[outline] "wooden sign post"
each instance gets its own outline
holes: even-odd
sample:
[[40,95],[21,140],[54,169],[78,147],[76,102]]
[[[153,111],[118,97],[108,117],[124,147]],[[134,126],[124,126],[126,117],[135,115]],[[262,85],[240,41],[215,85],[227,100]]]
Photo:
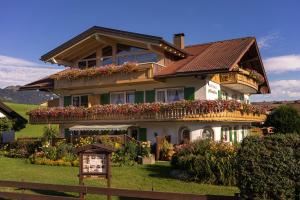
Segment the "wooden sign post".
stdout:
[[[93,144],[89,145],[83,146],[77,149],[77,153],[79,156],[79,182],[80,185],[84,185],[84,179],[87,178],[105,178],[107,181],[107,187],[110,188],[111,186],[111,154],[115,151],[113,148],[106,146],[102,144]],[[84,198],[85,194],[84,193],[80,193],[80,198]],[[109,200],[112,198],[108,194],[107,199]]]

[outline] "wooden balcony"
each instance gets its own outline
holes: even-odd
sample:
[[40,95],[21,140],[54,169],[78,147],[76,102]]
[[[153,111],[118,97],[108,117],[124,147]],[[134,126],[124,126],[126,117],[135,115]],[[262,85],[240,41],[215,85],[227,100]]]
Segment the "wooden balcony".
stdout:
[[138,70],[128,73],[115,73],[110,75],[104,76],[100,76],[92,78],[88,77],[85,77],[73,80],[68,79],[64,79],[54,80],[54,87],[56,90],[69,89],[82,89],[100,87],[117,86],[124,84],[129,84],[145,82],[155,82],[154,78],[155,74],[159,72],[164,66],[154,63],[140,63],[138,66]]
[[52,116],[51,114],[47,113],[40,116],[36,116],[29,114],[29,120],[31,124],[46,124],[51,123],[55,124],[70,123],[80,123],[115,124],[125,123],[148,122],[153,122],[176,121],[188,121],[211,122],[220,122],[224,121],[229,122],[263,122],[266,118],[266,114],[261,114],[247,113],[240,111],[228,111],[203,113],[200,109],[194,109],[194,110],[183,108],[174,108],[176,109],[142,114],[138,114],[134,113],[128,114],[119,114],[114,112],[103,114],[94,114],[90,112],[80,116],[76,114],[72,115],[59,116]]
[[257,93],[258,89],[258,84],[256,80],[244,74],[242,74],[238,72],[229,72],[231,73],[220,74],[220,84],[232,89],[235,90],[239,91],[243,93]]

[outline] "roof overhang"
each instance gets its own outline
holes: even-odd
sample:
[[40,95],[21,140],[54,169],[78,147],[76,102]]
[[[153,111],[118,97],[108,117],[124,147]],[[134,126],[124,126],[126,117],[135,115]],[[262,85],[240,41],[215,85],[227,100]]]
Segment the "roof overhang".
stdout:
[[47,53],[41,56],[41,60],[47,62],[54,63],[58,64],[54,61],[58,56],[67,51],[74,48],[82,43],[86,43],[90,42],[97,46],[97,43],[90,41],[99,38],[99,36],[106,38],[119,39],[124,39],[130,41],[134,41],[142,43],[146,43],[148,46],[151,45],[157,46],[169,52],[179,56],[184,57],[188,55],[187,52],[166,41],[161,37],[130,32],[107,28],[102,27],[94,26],[73,38]]

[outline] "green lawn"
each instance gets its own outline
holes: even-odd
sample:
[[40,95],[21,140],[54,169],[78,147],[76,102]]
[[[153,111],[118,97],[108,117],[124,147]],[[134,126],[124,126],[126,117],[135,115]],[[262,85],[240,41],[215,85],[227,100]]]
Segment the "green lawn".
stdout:
[[[162,191],[177,192],[190,193],[224,195],[235,195],[233,194],[239,190],[235,187],[215,186],[213,185],[201,184],[190,182],[186,182],[173,179],[169,176],[170,169],[171,169],[168,162],[161,162],[155,165],[143,165],[145,166],[138,165],[130,167],[112,167],[112,187],[137,189],[140,190],[151,190],[153,185],[154,191]],[[78,180],[77,176],[78,172],[78,167],[69,167],[51,166],[35,165],[29,164],[26,160],[20,159],[15,159],[3,157],[0,157],[0,167],[1,171],[0,176],[0,180],[13,180],[20,181],[22,180],[27,181],[58,184],[67,184],[74,185],[78,184]],[[85,184],[96,186],[105,186],[105,180],[88,180]],[[98,199],[97,196],[89,196],[89,199]]]
[[[17,132],[16,133],[16,138],[23,137],[38,137],[42,136],[43,132],[43,127],[44,129],[45,125],[35,125],[27,124],[25,128]],[[40,107],[38,105],[20,104],[6,102],[4,103],[22,116],[28,119],[28,117],[26,114],[27,111]],[[53,126],[58,129],[58,126],[56,125]]]

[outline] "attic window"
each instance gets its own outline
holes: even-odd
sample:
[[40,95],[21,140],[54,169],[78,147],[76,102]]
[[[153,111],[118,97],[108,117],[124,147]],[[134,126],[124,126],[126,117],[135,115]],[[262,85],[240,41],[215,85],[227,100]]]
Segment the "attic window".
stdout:
[[112,64],[113,61],[112,56],[113,52],[112,50],[112,46],[108,46],[103,48],[102,49],[102,54],[101,65],[104,65],[102,66]]
[[118,65],[120,65],[126,62],[135,62],[139,63],[152,62],[157,62],[157,55],[154,53],[149,51],[149,50],[142,48],[131,46],[123,44],[117,44],[117,51],[116,60]]
[[78,66],[80,69],[89,68],[87,67],[92,67],[96,66],[96,53],[94,53],[84,58],[78,62]]

